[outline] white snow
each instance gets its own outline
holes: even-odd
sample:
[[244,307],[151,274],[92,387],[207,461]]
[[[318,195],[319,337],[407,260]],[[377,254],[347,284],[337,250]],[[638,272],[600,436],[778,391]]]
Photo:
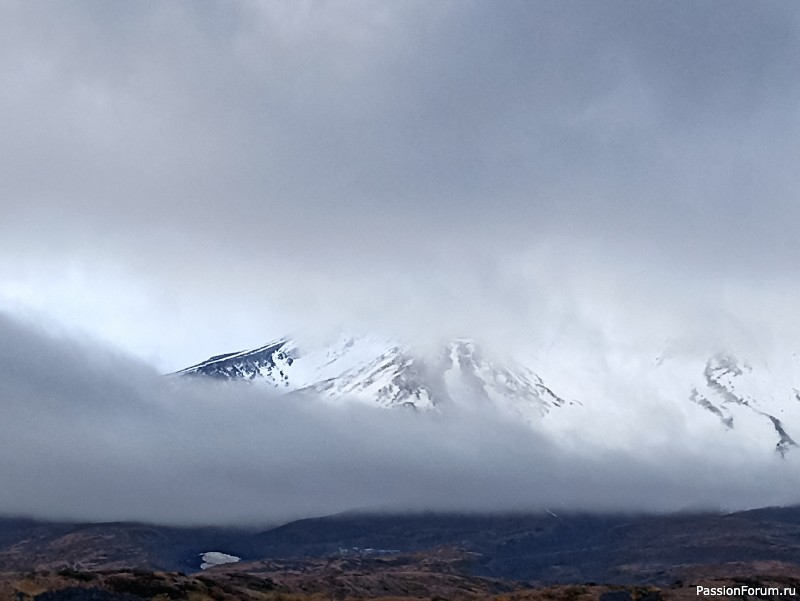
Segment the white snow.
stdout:
[[[715,444],[740,444],[745,448],[774,451],[781,440],[780,427],[785,431],[783,449],[800,455],[800,448],[793,451],[792,441],[800,443],[800,361],[797,356],[748,359],[721,352],[706,358],[691,357],[661,349],[644,359],[638,354],[614,353],[599,362],[594,357],[554,352],[509,357],[492,353],[467,338],[441,345],[438,353],[421,354],[391,338],[342,335],[334,339],[309,342],[291,338],[279,339],[258,349],[207,362],[200,366],[233,360],[254,377],[253,381],[286,393],[315,395],[336,403],[355,401],[383,407],[409,406],[426,411],[446,412],[452,404],[472,411],[490,407],[555,439],[583,442],[599,436],[605,445],[610,441],[619,448],[638,448],[644,435],[651,441],[672,439],[677,433],[689,440]],[[253,363],[252,354],[261,351],[261,364]],[[262,351],[276,349],[266,356]]]
[[241,558],[225,553],[215,551],[211,551],[201,554],[202,559],[201,568],[203,570],[220,565],[239,562]]

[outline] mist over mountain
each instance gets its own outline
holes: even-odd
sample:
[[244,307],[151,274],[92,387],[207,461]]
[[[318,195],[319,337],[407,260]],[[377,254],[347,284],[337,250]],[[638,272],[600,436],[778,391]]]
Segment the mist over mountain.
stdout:
[[510,357],[494,356],[472,340],[460,339],[441,344],[426,352],[389,339],[344,336],[316,348],[291,338],[277,340],[257,349],[212,357],[208,361],[179,371],[177,375],[203,376],[230,381],[247,381],[272,386],[276,392],[290,392],[332,399],[358,400],[379,406],[443,411],[452,406],[470,406],[495,407],[524,422],[541,416],[565,403],[531,370]]
[[[265,523],[355,509],[378,511],[430,510],[490,512],[512,510],[670,511],[691,508],[734,509],[797,502],[797,452],[788,451],[783,458],[775,452],[776,432],[772,426],[752,431],[727,428],[714,413],[688,399],[688,390],[674,403],[636,401],[626,404],[564,403],[525,421],[490,404],[474,404],[437,411],[389,409],[344,395],[336,401],[309,394],[277,394],[273,385],[262,386],[203,378],[166,377],[137,361],[95,344],[45,332],[4,315],[0,321],[0,391],[4,414],[0,430],[7,451],[1,469],[0,511],[5,514],[92,521],[129,520],[169,523],[245,524]],[[721,404],[726,412],[740,407]]]
[[[625,380],[630,388],[620,396],[603,392],[599,385],[621,375],[611,370],[592,376],[595,380],[581,390],[587,401],[561,398],[527,363],[535,365],[534,352],[516,359],[505,353],[494,353],[474,340],[457,339],[423,350],[394,340],[360,336],[337,336],[322,344],[286,337],[251,350],[219,355],[175,373],[182,376],[198,376],[221,381],[254,383],[276,393],[327,399],[338,403],[357,400],[368,405],[446,413],[455,409],[493,411],[539,430],[562,427],[571,428],[573,437],[584,439],[594,436],[597,424],[584,421],[589,414],[637,414],[636,404],[653,400],[684,416],[697,437],[717,434],[723,429],[731,432],[727,435],[747,447],[771,448],[782,457],[799,446],[792,436],[800,419],[800,392],[794,383],[800,381],[800,361],[795,354],[772,364],[763,362],[755,367],[729,353],[716,352],[703,364],[681,355],[677,361],[667,346],[645,369],[636,372],[637,381]],[[650,436],[660,436],[669,432],[670,424],[645,418]],[[580,365],[561,366],[560,381],[585,377]]]

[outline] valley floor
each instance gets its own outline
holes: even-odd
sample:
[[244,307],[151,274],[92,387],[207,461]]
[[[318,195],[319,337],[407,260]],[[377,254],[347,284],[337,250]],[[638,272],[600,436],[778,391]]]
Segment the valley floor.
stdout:
[[[0,574],[0,601],[185,601],[346,601],[350,600],[405,601],[412,599],[435,601],[469,601],[478,599],[492,601],[670,601],[720,599],[759,599],[763,601],[798,599],[800,595],[786,595],[781,592],[790,589],[800,592],[800,567],[781,564],[705,566],[687,570],[686,575],[691,581],[678,581],[667,587],[602,585],[591,583],[536,587],[521,583],[502,582],[435,572],[422,565],[413,570],[368,572],[342,567],[321,566],[315,571],[300,573],[283,566],[265,565],[232,570],[218,568],[202,574],[187,575],[179,573],[122,570],[93,572],[67,570]],[[710,588],[746,587],[757,593],[753,595],[702,595],[697,592],[697,584]],[[765,589],[776,589],[779,594],[761,594]]]

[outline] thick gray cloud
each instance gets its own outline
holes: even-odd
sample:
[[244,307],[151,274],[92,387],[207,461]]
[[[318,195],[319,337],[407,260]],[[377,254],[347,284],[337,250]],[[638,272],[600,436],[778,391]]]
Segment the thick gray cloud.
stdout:
[[631,416],[626,417],[628,429],[636,427],[635,450],[627,450],[601,436],[555,439],[491,414],[458,410],[438,415],[344,404],[337,406],[308,399],[277,397],[255,387],[163,378],[144,365],[103,348],[49,334],[0,314],[0,502],[0,513],[84,520],[140,520],[174,523],[253,524],[323,514],[356,508],[370,510],[491,510],[568,509],[659,511],[696,508],[733,509],[798,501],[797,458],[790,454],[785,460],[738,445],[688,435],[665,406],[660,411],[668,435],[637,428]]
[[583,320],[589,336],[608,330],[708,338],[751,338],[793,327],[783,299],[796,297],[797,236],[798,72],[800,60],[799,9],[781,2],[634,2],[351,2],[334,5],[318,2],[35,3],[5,2],[0,15],[0,302],[16,311],[38,309],[133,350],[169,370],[207,355],[253,344],[292,327],[354,321],[400,330],[470,334],[538,341]]

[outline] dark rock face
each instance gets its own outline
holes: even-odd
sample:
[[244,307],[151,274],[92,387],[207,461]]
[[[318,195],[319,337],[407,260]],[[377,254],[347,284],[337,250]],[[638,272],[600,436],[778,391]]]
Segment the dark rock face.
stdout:
[[187,375],[204,376],[222,380],[237,380],[250,381],[260,378],[265,378],[277,385],[288,385],[287,374],[281,369],[281,365],[291,365],[295,358],[292,350],[289,346],[288,340],[282,339],[268,344],[255,350],[230,353],[215,356],[200,364],[181,370],[178,374]]
[[142,598],[131,595],[110,592],[102,589],[94,588],[69,587],[61,590],[45,592],[35,597],[35,601],[142,601]]

